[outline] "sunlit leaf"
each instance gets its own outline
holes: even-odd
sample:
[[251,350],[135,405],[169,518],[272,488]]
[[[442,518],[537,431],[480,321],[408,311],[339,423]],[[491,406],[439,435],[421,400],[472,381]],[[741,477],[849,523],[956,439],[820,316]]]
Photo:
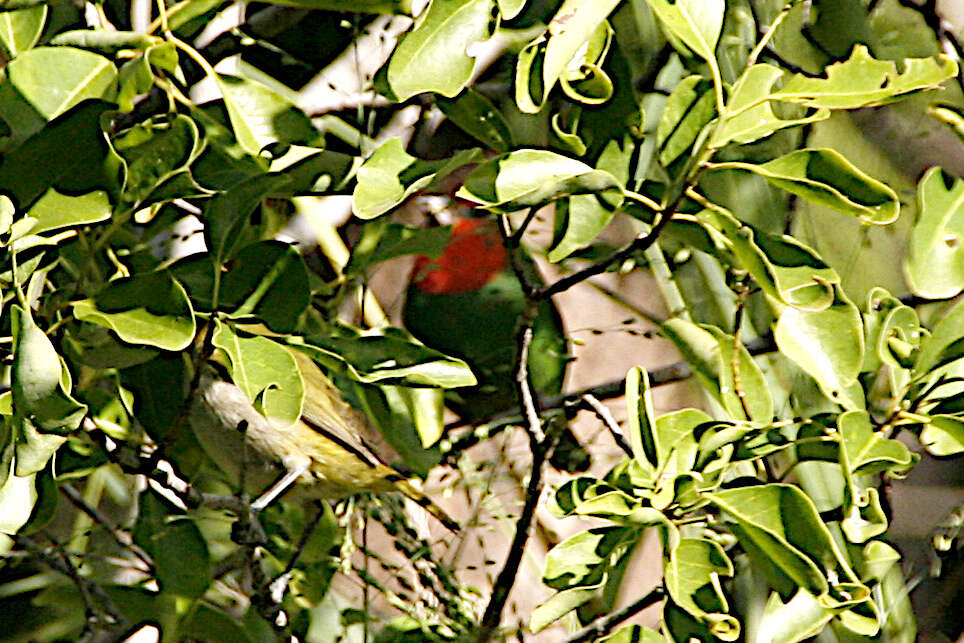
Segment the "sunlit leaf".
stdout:
[[656,132],[659,149],[659,160],[665,166],[669,165],[685,152],[691,148],[703,129],[716,115],[716,106],[712,88],[702,76],[692,75],[681,80],[670,95],[664,108]]
[[456,196],[475,202],[484,207],[501,211],[511,211],[540,206],[559,198],[579,194],[597,194],[611,208],[616,209],[623,201],[621,182],[608,172],[595,169],[580,161],[545,150],[522,149],[478,165],[466,179]]
[[715,169],[739,169],[762,176],[774,185],[808,200],[852,215],[867,223],[888,224],[896,220],[899,214],[900,206],[897,195],[890,187],[859,170],[837,152],[831,149],[801,149],[774,160],[760,164],[741,162],[714,163],[711,167]]
[[423,92],[435,92],[451,98],[457,95],[469,80],[475,65],[475,59],[468,54],[467,48],[474,43],[489,38],[491,17],[494,0],[433,0],[427,11],[419,17],[413,30],[404,37],[396,48],[388,65],[387,78],[391,90],[400,101]]
[[734,571],[733,564],[720,545],[708,540],[693,538],[683,538],[671,553],[664,570],[666,588],[675,603],[699,620],[704,621],[719,640],[732,641],[738,638],[741,630],[739,620],[726,613],[729,609],[727,601],[721,591],[719,578],[732,576]]
[[8,58],[12,59],[35,45],[39,39],[43,30],[48,11],[47,4],[18,10],[0,13],[0,42]]
[[235,331],[230,325],[218,321],[213,338],[213,344],[224,351],[228,358],[228,366],[233,381],[264,416],[274,425],[279,428],[290,426],[300,418],[305,391],[302,377],[294,357],[284,346],[268,338]]
[[715,61],[717,43],[719,39],[724,17],[725,5],[724,0],[677,0],[673,2],[666,0],[648,0],[649,5],[665,28],[704,60]]
[[76,302],[73,306],[74,314],[78,319],[100,325],[114,331],[122,340],[134,344],[153,346],[166,350],[182,350],[194,339],[196,324],[191,306],[184,288],[167,273],[162,271],[137,275],[133,278],[115,281],[95,297]]
[[920,435],[920,442],[930,454],[937,456],[953,456],[964,452],[964,421],[959,417],[947,415],[937,415],[931,417],[929,422],[923,425]]
[[925,298],[938,299],[955,297],[964,287],[964,181],[950,175],[938,167],[933,167],[925,174],[918,185],[918,199],[917,220],[911,233],[905,269],[910,285],[915,293]]
[[957,75],[957,65],[949,56],[942,54],[928,58],[906,59],[902,62],[903,72],[898,72],[895,62],[873,59],[865,45],[858,44],[854,48],[849,59],[830,65],[826,70],[826,78],[814,78],[797,74],[792,76],[781,89],[771,95],[778,100],[791,101],[811,107],[838,109],[850,109],[883,104],[908,93],[929,89],[936,89],[946,80]]
[[783,310],[774,330],[774,337],[781,352],[795,362],[815,379],[823,392],[833,400],[849,409],[863,408],[864,402],[862,391],[855,383],[863,361],[864,340],[860,315],[857,309],[838,289],[834,303],[825,310],[809,311],[788,307]]

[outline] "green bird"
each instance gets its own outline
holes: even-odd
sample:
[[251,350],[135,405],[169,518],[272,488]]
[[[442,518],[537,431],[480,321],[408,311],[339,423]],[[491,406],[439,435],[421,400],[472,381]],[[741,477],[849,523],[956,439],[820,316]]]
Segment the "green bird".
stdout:
[[[525,297],[519,280],[512,269],[497,226],[491,219],[462,218],[454,225],[449,242],[442,255],[435,259],[421,256],[416,260],[403,311],[404,324],[413,335],[430,347],[465,360],[476,374],[478,385],[450,391],[447,398],[448,406],[466,421],[481,420],[517,405],[515,378],[516,337],[519,318],[525,307]],[[547,300],[541,303],[534,324],[528,366],[533,387],[542,394],[553,395],[561,391],[568,361],[568,347],[561,318],[553,303]],[[523,262],[529,280],[542,283],[532,258],[524,255]]]

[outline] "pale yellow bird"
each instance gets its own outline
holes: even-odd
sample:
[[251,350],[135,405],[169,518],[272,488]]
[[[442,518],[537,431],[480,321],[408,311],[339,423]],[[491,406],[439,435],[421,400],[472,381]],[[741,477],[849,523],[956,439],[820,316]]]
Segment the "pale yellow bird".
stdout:
[[208,455],[234,483],[240,482],[243,468],[245,486],[250,489],[270,488],[252,505],[259,510],[293,487],[299,496],[337,498],[364,492],[399,492],[423,508],[451,531],[458,531],[459,525],[396,470],[382,462],[369,446],[367,440],[376,433],[366,416],[348,403],[339,390],[309,357],[297,350],[289,349],[298,364],[305,384],[305,396],[301,420],[287,427],[277,428],[253,406],[244,392],[212,366],[204,367],[191,411],[191,422],[200,443]]

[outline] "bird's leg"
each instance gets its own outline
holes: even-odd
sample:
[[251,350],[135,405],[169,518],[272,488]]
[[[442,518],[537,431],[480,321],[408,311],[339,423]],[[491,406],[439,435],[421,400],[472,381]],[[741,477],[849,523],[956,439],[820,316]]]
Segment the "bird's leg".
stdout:
[[310,464],[305,462],[289,470],[265,492],[251,504],[252,509],[256,511],[262,510],[274,501],[277,497],[281,495],[305,473],[308,471]]

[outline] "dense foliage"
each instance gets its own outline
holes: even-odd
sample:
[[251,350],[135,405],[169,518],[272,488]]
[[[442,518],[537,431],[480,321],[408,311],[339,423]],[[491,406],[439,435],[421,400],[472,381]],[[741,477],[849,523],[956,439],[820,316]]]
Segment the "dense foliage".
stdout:
[[[890,542],[885,486],[924,458],[964,452],[964,182],[918,143],[964,137],[958,47],[930,3],[848,0],[280,0],[272,3],[8,0],[0,3],[0,284],[5,392],[0,395],[0,527],[4,551],[0,611],[5,640],[116,640],[149,624],[167,640],[479,640],[507,637],[504,613],[540,502],[584,526],[548,551],[542,579],[551,591],[516,633],[522,638],[563,623],[574,640],[796,642],[821,634],[824,641],[914,641],[916,631],[900,554]],[[491,552],[498,575],[488,587],[469,587],[390,495],[312,504],[286,498],[252,512],[240,448],[241,486],[219,469],[192,414],[205,365],[214,358],[260,413],[282,428],[300,418],[308,388],[292,352],[312,358],[381,432],[399,469],[419,477],[445,468],[468,489],[486,488],[463,455],[498,432],[523,433],[531,453],[506,552]],[[668,314],[659,319],[609,292],[674,345],[685,362],[673,371],[608,373],[619,385],[561,396],[569,342],[553,298],[609,272],[651,272]],[[626,455],[601,475],[568,424],[582,404],[595,411]],[[367,287],[379,266],[420,255],[401,317]],[[382,523],[401,562],[381,559],[383,571],[409,566],[418,582],[394,587],[361,560],[378,559],[356,517],[364,513]],[[644,535],[654,531],[662,544],[663,583],[644,595],[626,570]],[[652,387],[687,376],[699,380],[706,405],[656,415]],[[622,622],[662,600],[659,630]],[[630,413],[621,427],[597,400],[622,394]],[[603,233],[612,222],[634,229],[622,245]],[[543,494],[548,468],[568,472],[560,487]],[[336,580],[355,577],[365,592],[340,593]],[[531,234],[540,216],[552,221],[550,240]]]

